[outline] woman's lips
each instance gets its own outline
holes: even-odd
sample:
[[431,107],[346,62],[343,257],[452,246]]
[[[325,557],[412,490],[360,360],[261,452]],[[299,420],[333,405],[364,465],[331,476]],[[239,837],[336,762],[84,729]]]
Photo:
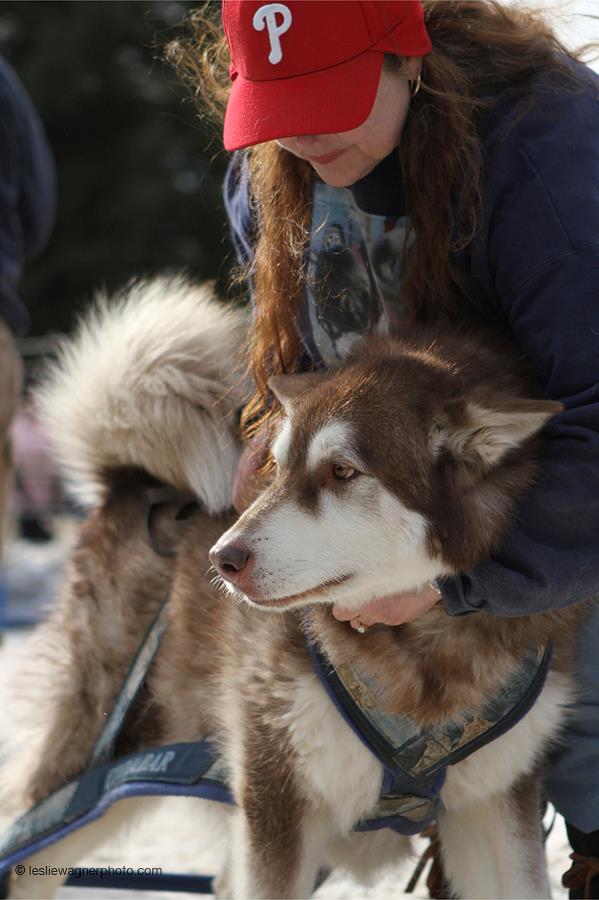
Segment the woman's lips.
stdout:
[[326,165],[331,163],[337,159],[345,150],[338,150],[330,153],[315,157],[308,157],[308,161],[320,165]]

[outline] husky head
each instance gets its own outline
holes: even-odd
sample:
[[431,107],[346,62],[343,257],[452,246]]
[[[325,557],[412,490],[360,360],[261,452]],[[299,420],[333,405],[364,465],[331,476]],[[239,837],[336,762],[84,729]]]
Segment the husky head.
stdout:
[[210,558],[231,593],[258,607],[282,610],[317,602],[334,603],[356,609],[372,598],[419,587],[432,578],[472,567],[493,550],[507,529],[514,506],[535,475],[532,436],[563,407],[557,402],[524,398],[504,359],[491,353],[478,365],[476,346],[454,348],[454,354],[441,352],[437,344],[370,339],[354,359],[336,373],[276,376],[269,383],[286,414],[271,449],[277,472],[270,486],[211,549]]

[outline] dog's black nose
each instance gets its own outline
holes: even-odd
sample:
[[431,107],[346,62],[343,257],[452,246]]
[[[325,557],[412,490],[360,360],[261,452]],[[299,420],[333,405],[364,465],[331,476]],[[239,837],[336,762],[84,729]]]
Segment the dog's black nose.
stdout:
[[210,560],[219,573],[225,578],[233,576],[245,568],[250,558],[251,554],[248,548],[242,544],[232,542],[219,547],[213,547],[209,554]]

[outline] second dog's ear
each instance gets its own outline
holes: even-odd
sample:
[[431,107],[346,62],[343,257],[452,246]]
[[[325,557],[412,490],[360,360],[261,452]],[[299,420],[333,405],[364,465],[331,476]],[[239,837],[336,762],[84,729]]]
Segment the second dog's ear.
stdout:
[[324,373],[314,372],[286,375],[285,374],[272,376],[268,381],[268,386],[283,408],[285,412],[289,413],[294,401],[302,394],[310,390],[322,381]]
[[197,511],[199,507],[197,500],[192,496],[183,495],[174,491],[172,497],[159,498],[153,501],[150,492],[146,523],[148,539],[152,549],[160,556],[175,556],[187,519]]

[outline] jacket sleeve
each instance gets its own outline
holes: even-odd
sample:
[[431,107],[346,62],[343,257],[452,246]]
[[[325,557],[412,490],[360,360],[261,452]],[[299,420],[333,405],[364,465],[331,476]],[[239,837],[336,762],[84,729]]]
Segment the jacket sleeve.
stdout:
[[0,58],[0,314],[18,334],[25,331],[28,324],[28,315],[18,295],[18,287],[23,260],[40,252],[46,243],[54,223],[56,206],[56,193],[54,164],[42,124],[27,94],[9,65]]
[[542,454],[543,479],[530,491],[518,513],[512,531],[494,556],[474,569],[442,582],[442,590],[448,614],[458,615],[482,609],[503,616],[517,616],[563,606],[599,594],[599,242],[560,258],[535,275],[510,304],[509,319],[514,335],[544,378],[547,396],[564,402],[565,410],[545,427]]
[[474,569],[441,582],[448,614],[459,615],[482,609],[501,616],[516,616],[566,606],[599,593],[599,190],[599,106],[596,76],[591,91],[558,95],[551,93],[493,148],[485,189],[485,229],[472,272],[533,368],[547,397],[561,401],[566,409],[543,429],[541,480],[528,493],[516,515],[511,532],[493,556]]

